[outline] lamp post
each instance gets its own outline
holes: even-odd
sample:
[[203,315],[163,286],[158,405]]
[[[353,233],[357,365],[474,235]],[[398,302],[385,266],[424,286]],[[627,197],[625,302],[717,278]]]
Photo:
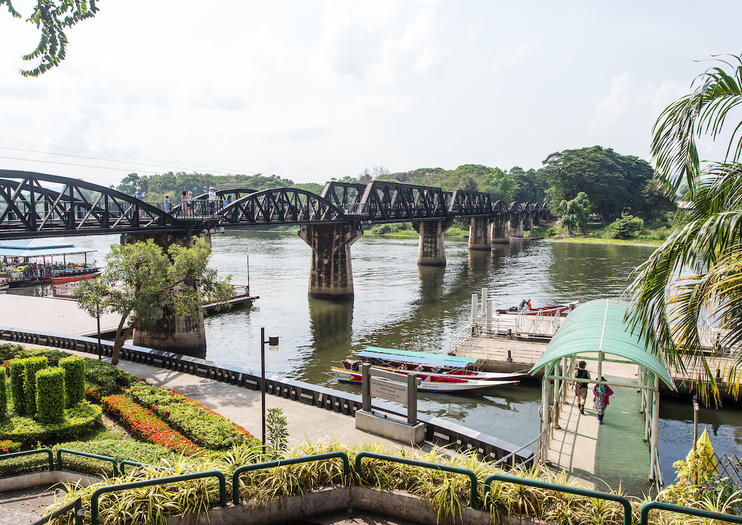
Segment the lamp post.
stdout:
[[97,345],[98,357],[100,361],[102,358],[101,345],[101,341],[100,318],[100,313],[99,308],[100,304],[96,302],[96,307],[97,329]]
[[279,339],[277,336],[266,339],[265,334],[265,328],[261,326],[261,402],[262,418],[261,423],[262,435],[262,451],[265,455],[266,431],[266,408],[265,397],[266,393],[265,384],[265,348],[266,342],[269,346],[269,352],[274,353],[278,352]]

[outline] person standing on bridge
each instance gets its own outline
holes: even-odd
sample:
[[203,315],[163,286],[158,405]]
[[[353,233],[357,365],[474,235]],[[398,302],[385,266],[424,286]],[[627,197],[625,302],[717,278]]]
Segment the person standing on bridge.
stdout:
[[[594,397],[594,404],[598,419],[600,424],[603,424],[603,420],[605,409],[609,403],[609,397],[614,393],[608,385],[600,384],[595,384],[593,389]],[[600,381],[604,382],[606,381],[605,377],[600,377]]]
[[183,217],[189,217],[189,200],[187,192],[183,189],[181,196],[181,209],[183,213]]
[[216,192],[214,187],[209,187],[208,196],[209,208],[209,212],[211,216],[213,216],[215,212],[216,200],[217,197]]
[[163,209],[166,213],[170,213],[171,211],[171,203],[169,194],[165,194],[163,204]]
[[[574,384],[576,402],[580,413],[584,415],[584,408],[587,395],[588,383],[577,381]],[[576,379],[590,379],[589,373],[586,369],[586,361],[580,361],[575,376]]]

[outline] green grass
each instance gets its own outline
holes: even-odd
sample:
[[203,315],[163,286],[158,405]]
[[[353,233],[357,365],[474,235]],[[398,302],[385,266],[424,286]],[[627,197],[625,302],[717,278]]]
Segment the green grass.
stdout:
[[569,237],[559,238],[554,237],[546,239],[550,242],[563,242],[572,243],[595,244],[608,244],[617,245],[640,246],[656,246],[660,245],[664,242],[660,240],[642,239],[629,239],[625,240],[621,239],[607,239],[596,237]]

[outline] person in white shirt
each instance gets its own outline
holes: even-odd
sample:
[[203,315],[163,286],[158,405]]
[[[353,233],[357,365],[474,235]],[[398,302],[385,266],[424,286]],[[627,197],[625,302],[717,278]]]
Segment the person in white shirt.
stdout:
[[214,187],[210,187],[208,193],[208,199],[209,205],[210,215],[214,215],[215,211],[216,199],[216,192]]

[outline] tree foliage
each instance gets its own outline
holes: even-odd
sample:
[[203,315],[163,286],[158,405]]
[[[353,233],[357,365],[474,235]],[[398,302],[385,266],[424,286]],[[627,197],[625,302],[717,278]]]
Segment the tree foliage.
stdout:
[[580,192],[586,192],[596,211],[607,222],[616,217],[620,216],[624,208],[634,208],[641,203],[641,193],[643,189],[652,178],[653,170],[647,162],[636,157],[621,155],[609,148],[605,149],[599,146],[572,150],[566,150],[550,154],[545,160],[543,170],[549,186],[548,193],[553,203],[572,199]]
[[574,199],[568,201],[564,200],[559,204],[559,210],[562,215],[561,222],[567,228],[570,235],[578,230],[583,232],[588,221],[590,211],[592,207],[591,203],[586,193],[580,191]]
[[106,268],[98,279],[87,280],[77,287],[74,293],[81,307],[92,316],[106,312],[116,313],[121,317],[116,332],[112,361],[117,365],[121,348],[136,327],[151,327],[160,320],[163,310],[168,308],[180,315],[190,317],[198,315],[200,306],[205,303],[225,301],[232,296],[233,290],[228,278],[223,280],[219,278],[215,269],[207,267],[212,247],[204,240],[199,238],[190,248],[175,244],[171,245],[166,253],[153,240],[112,246],[111,251],[106,257]]
[[617,219],[606,228],[606,234],[609,238],[620,239],[631,239],[643,228],[644,224],[643,220],[641,218],[630,215],[626,215]]
[[[694,141],[704,132],[716,137],[725,131],[726,119],[742,99],[742,59],[734,56],[734,60],[713,68],[696,79],[694,91],[671,104],[663,111],[655,125],[652,147],[656,160],[658,179],[669,188],[677,189],[684,183],[687,188],[684,200],[689,204],[682,213],[682,220],[662,246],[639,268],[629,291],[633,298],[633,310],[629,317],[631,325],[655,352],[662,353],[676,369],[684,371],[690,366],[701,370],[699,386],[705,397],[712,393],[718,402],[719,394],[715,368],[710,365],[707,344],[702,335],[703,326],[711,326],[719,335],[713,343],[712,353],[731,348],[736,359],[735,366],[719,371],[730,392],[739,395],[742,334],[742,186],[742,163],[738,162],[740,146],[738,135],[742,121],[732,122],[733,132],[727,150],[727,161],[701,163]],[[733,71],[723,71],[724,64]]]
[[[26,20],[36,26],[40,32],[39,42],[34,50],[22,57],[24,61],[32,62],[38,60],[38,65],[29,69],[21,69],[21,75],[35,77],[58,65],[66,58],[67,37],[65,31],[79,22],[86,19],[94,17],[98,9],[95,0],[36,0],[31,13]],[[15,18],[22,18],[21,14],[15,9],[12,0],[0,0],[0,7],[5,5],[9,13]]]

